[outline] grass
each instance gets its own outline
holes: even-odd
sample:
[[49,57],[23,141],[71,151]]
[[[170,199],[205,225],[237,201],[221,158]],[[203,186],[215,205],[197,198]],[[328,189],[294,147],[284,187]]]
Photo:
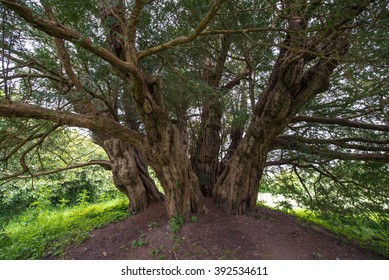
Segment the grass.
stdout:
[[[30,210],[12,220],[0,233],[0,259],[41,259],[51,255],[58,258],[63,257],[64,249],[69,244],[85,240],[92,229],[102,227],[110,223],[121,220],[128,216],[126,199],[123,198],[95,204],[83,204],[70,208],[46,210]],[[348,224],[344,221],[333,218],[323,218],[311,212],[299,209],[287,212],[305,221],[311,221],[335,233],[347,237],[350,241],[355,241],[363,247],[374,250],[389,259],[389,232],[382,229],[388,228],[388,221],[379,223],[375,220],[356,216],[352,224]],[[177,217],[170,220],[169,226],[170,232],[174,234],[179,232],[184,222],[183,217]],[[160,226],[158,222],[151,222],[147,225],[151,228]],[[145,244],[143,239],[133,244],[137,247]],[[193,216],[192,222],[197,221],[197,216]],[[181,244],[176,239],[176,248]],[[157,255],[156,251],[149,253]]]
[[72,208],[68,208],[40,211],[39,213],[27,212],[15,219],[5,227],[4,231],[0,235],[0,259],[8,259],[12,260],[21,259],[41,259],[49,255],[61,258],[65,247],[74,242],[80,242],[86,239],[90,230],[104,226],[115,221],[121,220],[128,216],[127,207],[127,202],[124,198],[95,204],[83,204]]
[[[257,205],[286,213],[287,214],[292,215],[300,219],[300,221],[308,221],[313,223],[308,226],[314,229],[316,224],[319,227],[324,228],[337,235],[345,237],[350,241],[357,244],[363,248],[373,250],[384,257],[389,259],[389,220],[387,215],[377,213],[373,214],[357,215],[356,214],[351,217],[346,218],[341,216],[335,217],[335,215],[327,214],[325,216],[316,214],[315,212],[300,208],[293,208],[276,207],[270,206],[265,202],[260,201]],[[259,214],[258,218],[266,219],[267,218]]]
[[327,229],[332,232],[346,237],[349,240],[355,242],[361,246],[361,247],[373,250],[380,254],[385,258],[389,258],[389,232],[384,229],[388,227],[388,221],[377,222],[374,218],[368,219],[362,216],[357,216],[353,217],[353,223],[349,224],[342,220],[331,217],[327,219],[321,217],[311,212],[299,209],[287,212],[301,219],[309,221]]

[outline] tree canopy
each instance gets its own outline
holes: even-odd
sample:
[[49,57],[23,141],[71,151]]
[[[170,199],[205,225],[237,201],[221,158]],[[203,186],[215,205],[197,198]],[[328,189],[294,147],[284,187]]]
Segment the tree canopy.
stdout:
[[[153,201],[164,201],[169,216],[187,216],[204,210],[204,197],[209,196],[227,213],[243,214],[252,212],[256,206],[258,189],[284,174],[283,192],[297,195],[301,202],[316,209],[332,209],[350,211],[370,209],[374,212],[385,212],[388,206],[389,182],[389,123],[387,19],[389,15],[387,1],[355,1],[287,0],[283,1],[243,0],[239,1],[219,0],[210,1],[108,0],[66,1],[52,0],[32,1],[0,0],[1,23],[0,158],[0,179],[4,182],[23,176],[32,177],[60,170],[95,164],[111,170],[115,186],[129,197],[131,211],[142,211]],[[85,128],[93,142],[104,149],[108,157],[88,158],[88,162],[81,162],[77,156],[57,167],[47,163],[37,168],[34,164],[50,135],[65,127]],[[163,188],[163,194],[159,192],[147,166],[153,169]]]

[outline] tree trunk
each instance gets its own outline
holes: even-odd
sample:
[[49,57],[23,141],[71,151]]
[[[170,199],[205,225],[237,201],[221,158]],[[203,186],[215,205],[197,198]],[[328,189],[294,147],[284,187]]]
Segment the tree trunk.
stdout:
[[203,104],[199,135],[196,141],[194,153],[191,156],[191,161],[194,170],[198,177],[201,190],[204,196],[212,197],[212,192],[217,178],[219,167],[219,155],[221,144],[221,123],[223,112],[223,105],[221,92],[227,89],[220,87],[220,84],[227,56],[231,44],[230,35],[225,35],[221,38],[220,47],[220,52],[214,64],[210,57],[206,57],[203,63],[202,74],[202,80],[212,89],[206,93],[206,98]]
[[231,141],[226,151],[225,155],[222,159],[219,166],[218,175],[222,174],[227,165],[229,161],[232,157],[235,151],[238,147],[240,143],[243,138],[244,128],[243,123],[242,126],[232,127],[230,132],[229,135]]
[[162,141],[157,144],[151,142],[149,148],[150,156],[153,158],[152,165],[164,189],[166,209],[169,217],[181,216],[189,219],[193,213],[198,213],[203,211],[203,207],[204,199],[199,187],[198,179],[191,166],[190,161],[186,153],[185,147],[178,129],[174,125],[170,125],[162,134]]
[[113,138],[108,138],[101,143],[103,147],[109,156],[112,163],[112,173],[114,182],[117,188],[127,196],[130,202],[129,209],[132,212],[140,212],[146,209],[152,200],[160,202],[163,201],[163,195],[158,190],[153,180],[148,173],[147,166],[139,154],[131,145],[127,144],[120,140]]
[[[212,197],[212,192],[214,185],[215,185],[219,167],[219,154],[221,143],[220,135],[222,111],[223,111],[219,96],[213,96],[208,98],[203,107],[203,111],[201,117],[201,121],[199,134],[193,155],[192,155],[191,160],[194,170],[198,177],[201,190],[204,196]],[[218,95],[215,92],[214,95]]]
[[129,81],[136,105],[141,118],[144,124],[146,134],[145,147],[142,151],[147,161],[153,168],[161,184],[164,189],[166,208],[169,217],[183,216],[187,219],[191,218],[192,213],[197,213],[203,211],[204,203],[204,198],[200,190],[198,179],[191,166],[189,158],[186,151],[185,137],[176,125],[170,120],[163,100],[160,82],[157,77],[148,77],[139,69],[138,75],[129,77]]
[[[264,169],[268,152],[273,141],[286,127],[291,120],[312,97],[328,89],[330,75],[338,64],[338,60],[328,58],[322,59],[309,69],[304,71],[304,63],[310,60],[296,53],[282,49],[277,62],[270,77],[268,85],[254,109],[254,114],[247,132],[218,180],[213,193],[215,201],[225,212],[232,214],[243,214],[253,212],[255,208],[260,180]],[[342,38],[332,45],[341,54],[347,46],[347,38]]]
[[[281,118],[283,114],[279,109],[273,99],[271,108],[272,112],[268,111],[266,116],[260,117],[254,117],[246,134],[236,150],[222,173],[219,177],[213,193],[215,203],[219,206],[226,212],[230,214],[243,214],[250,213],[255,209],[259,184],[266,163],[267,155],[271,142],[281,132],[286,125],[286,119]],[[281,107],[286,106],[288,109],[288,98],[285,98]],[[277,115],[281,115],[279,121],[273,118]],[[282,96],[279,92],[278,96]]]

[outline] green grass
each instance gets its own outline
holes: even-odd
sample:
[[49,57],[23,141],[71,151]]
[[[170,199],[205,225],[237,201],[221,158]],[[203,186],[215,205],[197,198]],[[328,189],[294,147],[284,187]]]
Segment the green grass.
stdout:
[[287,212],[292,214],[298,218],[312,222],[321,226],[336,234],[344,236],[349,240],[355,242],[364,248],[367,248],[375,251],[384,257],[389,259],[389,234],[388,230],[389,225],[389,221],[383,219],[380,221],[374,218],[367,218],[363,216],[354,216],[351,224],[341,219],[337,219],[333,217],[323,218],[311,212],[304,210],[295,210]]
[[18,217],[6,226],[3,232],[0,232],[0,259],[8,259],[12,260],[19,259],[40,259],[50,255],[60,258],[62,257],[65,246],[75,242],[80,242],[86,239],[90,230],[104,226],[115,221],[121,220],[128,216],[127,202],[124,198],[95,204],[84,204],[71,208],[47,210],[36,213],[29,211]]

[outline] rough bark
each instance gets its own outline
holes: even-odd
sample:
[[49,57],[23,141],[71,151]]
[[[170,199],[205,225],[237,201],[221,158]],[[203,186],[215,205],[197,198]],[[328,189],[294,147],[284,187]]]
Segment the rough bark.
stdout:
[[257,112],[253,118],[249,128],[245,136],[229,161],[225,169],[218,179],[213,194],[216,204],[229,214],[244,214],[249,213],[254,210],[256,204],[259,182],[262,175],[270,145],[274,137],[281,133],[287,123],[287,116],[291,102],[291,98],[285,87],[280,84],[273,89],[268,89],[268,98],[265,106]]
[[220,97],[213,96],[208,98],[203,107],[200,128],[195,150],[191,158],[191,161],[194,169],[198,177],[201,190],[204,196],[211,196],[213,188],[215,184],[219,167],[219,154],[221,143],[220,135],[221,125],[221,119],[223,111],[220,100]]
[[174,125],[170,125],[162,135],[163,140],[158,144],[150,142],[149,147],[153,161],[152,165],[164,189],[165,201],[167,212],[170,217],[182,216],[189,219],[193,213],[197,213],[203,211],[203,207],[204,199],[199,187],[198,179],[191,166],[190,161],[186,153],[182,138],[178,130]]
[[[318,94],[328,89],[330,76],[339,63],[339,59],[347,52],[349,47],[348,32],[340,29],[363,11],[370,4],[362,1],[354,5],[349,6],[349,13],[338,14],[333,28],[308,39],[304,33],[310,16],[309,11],[299,11],[300,7],[292,5],[288,6],[289,17],[288,22],[290,33],[287,33],[284,43],[288,48],[281,48],[279,56],[268,81],[268,85],[262,94],[260,99],[255,106],[252,119],[246,134],[222,174],[219,178],[213,192],[216,203],[225,211],[231,214],[243,214],[254,211],[261,176],[266,165],[266,157],[272,143],[276,138],[309,100]],[[317,61],[311,68],[306,65],[317,57]],[[312,50],[322,55],[318,57],[308,53]]]
[[131,85],[131,91],[134,96],[139,114],[144,124],[147,137],[145,140],[146,144],[143,150],[147,161],[153,168],[164,189],[165,201],[167,212],[169,217],[182,216],[188,219],[194,213],[203,212],[204,198],[199,188],[198,178],[191,167],[190,160],[186,151],[186,144],[182,132],[169,118],[163,99],[161,89],[161,85],[158,78],[146,76],[139,68],[139,74],[128,78]]
[[[243,214],[252,212],[255,208],[260,179],[266,164],[267,154],[273,141],[285,128],[295,115],[312,97],[328,88],[330,75],[339,61],[331,59],[322,59],[314,66],[304,72],[304,58],[297,53],[285,50],[281,50],[277,63],[274,67],[267,87],[254,109],[254,115],[246,134],[220,177],[219,177],[213,193],[215,201],[226,212],[232,214]],[[335,45],[340,53],[344,53],[347,43],[346,38],[339,38]]]
[[[146,164],[142,156],[137,149],[128,143],[116,138],[109,137],[101,141],[101,145],[110,157],[112,164],[113,181],[119,190],[126,194],[130,201],[129,207],[130,211],[139,212],[146,209],[151,201],[163,201],[163,196],[157,189],[153,179],[149,175]],[[105,1],[99,0],[98,3],[102,24],[106,29],[106,39],[116,57],[124,61],[130,61],[134,59],[129,56],[131,51],[128,47],[128,43],[124,39],[128,32],[125,5],[124,0],[112,1]],[[127,126],[134,130],[139,130],[138,120],[130,93],[127,90],[123,97],[124,103],[125,122]],[[142,1],[138,1],[134,9],[134,13],[139,13],[142,9]],[[118,103],[118,94],[114,103]],[[117,106],[113,105],[111,106],[117,110]],[[129,25],[136,25],[133,22]],[[134,18],[138,16],[133,14]],[[118,75],[122,74],[118,71]]]
[[140,212],[146,209],[152,201],[163,202],[163,195],[158,190],[153,180],[148,173],[147,166],[140,155],[138,153],[132,146],[116,138],[110,138],[103,141],[102,146],[108,154],[112,164],[112,173],[114,182],[117,188],[127,196],[130,202],[129,209],[132,212]]
[[[160,90],[159,80],[152,77],[148,77],[139,69],[135,75],[128,77],[128,81],[131,86],[131,90],[136,107],[145,126],[147,137],[147,147],[143,149],[154,169],[165,191],[167,214],[172,217],[179,215],[189,217],[193,212],[197,212],[202,209],[202,198],[198,190],[197,178],[191,169],[188,158],[186,154],[186,140],[185,130],[181,127],[179,122],[175,125],[168,120],[168,116]],[[123,1],[119,1],[118,5],[107,7],[104,2],[100,1],[100,12],[103,22],[107,22],[107,18],[115,18],[116,24],[108,28],[112,31],[108,34],[108,40],[118,58],[138,64],[137,55],[135,50],[136,30],[140,14],[145,3],[144,1],[136,1],[133,6],[132,11],[127,25],[123,15],[124,6]],[[128,34],[128,40],[123,40]],[[118,36],[120,33],[122,37]]]

